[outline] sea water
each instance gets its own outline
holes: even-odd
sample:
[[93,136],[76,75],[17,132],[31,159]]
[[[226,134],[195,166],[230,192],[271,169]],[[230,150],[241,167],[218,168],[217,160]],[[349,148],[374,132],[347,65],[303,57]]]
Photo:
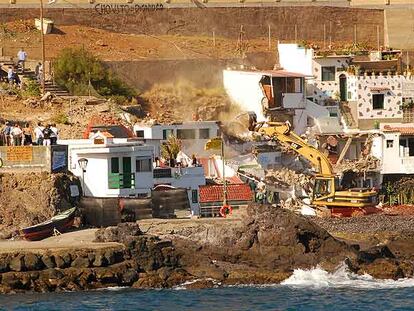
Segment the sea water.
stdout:
[[281,284],[261,286],[235,286],[198,290],[186,290],[181,287],[165,290],[138,290],[126,288],[112,288],[96,291],[41,294],[36,293],[9,295],[0,296],[0,310],[155,310],[292,310],[332,310],[336,311],[363,310],[414,310],[414,279],[390,280],[376,280],[368,275],[358,276],[348,271],[345,266],[340,266],[336,272],[329,273],[319,268],[308,270],[296,270],[292,276]]

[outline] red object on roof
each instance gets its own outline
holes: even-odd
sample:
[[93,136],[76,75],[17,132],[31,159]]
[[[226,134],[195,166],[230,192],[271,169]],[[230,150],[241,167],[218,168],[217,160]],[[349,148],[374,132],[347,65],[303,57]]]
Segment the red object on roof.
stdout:
[[[248,184],[227,184],[227,198],[228,202],[237,201],[251,201],[253,197],[253,194]],[[223,185],[207,185],[205,186],[200,186],[199,189],[200,199],[200,203],[223,202]]]
[[414,127],[392,127],[388,125],[385,125],[384,127],[384,131],[389,132],[398,132],[404,135],[414,135]]
[[86,129],[83,134],[84,140],[89,138],[90,133],[99,131],[104,132],[108,132],[112,137],[119,138],[130,138],[134,137],[134,133],[130,129],[125,126],[118,120],[114,118],[106,116],[93,116],[90,120]]

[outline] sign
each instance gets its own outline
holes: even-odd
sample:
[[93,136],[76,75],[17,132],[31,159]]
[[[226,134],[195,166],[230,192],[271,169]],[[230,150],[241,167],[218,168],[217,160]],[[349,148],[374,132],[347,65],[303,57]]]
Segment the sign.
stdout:
[[117,4],[99,3],[94,6],[94,11],[100,15],[116,15],[135,14],[139,13],[143,11],[149,11],[147,10],[154,11],[164,9],[163,3],[153,3],[131,4]]
[[64,151],[54,151],[52,155],[52,172],[59,171],[57,170],[64,169],[66,166],[66,152]]
[[31,146],[8,146],[6,150],[6,159],[7,161],[18,162],[22,161],[25,162],[31,162],[33,158],[33,150]]
[[207,142],[205,145],[205,150],[219,150],[221,149],[222,139],[219,137],[215,138],[213,138],[208,141]]

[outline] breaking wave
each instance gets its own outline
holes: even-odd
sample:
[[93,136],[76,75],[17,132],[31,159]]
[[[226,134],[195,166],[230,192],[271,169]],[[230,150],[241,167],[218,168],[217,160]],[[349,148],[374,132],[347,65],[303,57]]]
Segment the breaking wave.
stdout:
[[307,270],[299,269],[295,269],[293,275],[280,284],[292,287],[307,287],[322,288],[326,287],[339,288],[377,289],[414,287],[414,278],[407,278],[396,280],[389,279],[383,280],[376,279],[369,275],[368,274],[360,275],[353,273],[349,270],[344,262],[336,271],[331,273],[326,271],[319,267]]

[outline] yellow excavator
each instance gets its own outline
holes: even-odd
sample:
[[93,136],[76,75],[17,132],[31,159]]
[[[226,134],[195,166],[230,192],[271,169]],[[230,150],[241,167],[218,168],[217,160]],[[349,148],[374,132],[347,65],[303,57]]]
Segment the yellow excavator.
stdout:
[[253,121],[249,120],[249,130],[254,132],[267,139],[275,140],[294,151],[308,160],[317,171],[313,189],[313,196],[311,201],[311,205],[316,207],[332,209],[333,208],[343,208],[363,209],[375,207],[377,203],[377,192],[371,189],[365,188],[360,188],[340,189],[339,182],[339,178],[334,174],[331,163],[325,155],[314,147],[310,145],[292,131],[289,122],[255,122],[253,117]]

